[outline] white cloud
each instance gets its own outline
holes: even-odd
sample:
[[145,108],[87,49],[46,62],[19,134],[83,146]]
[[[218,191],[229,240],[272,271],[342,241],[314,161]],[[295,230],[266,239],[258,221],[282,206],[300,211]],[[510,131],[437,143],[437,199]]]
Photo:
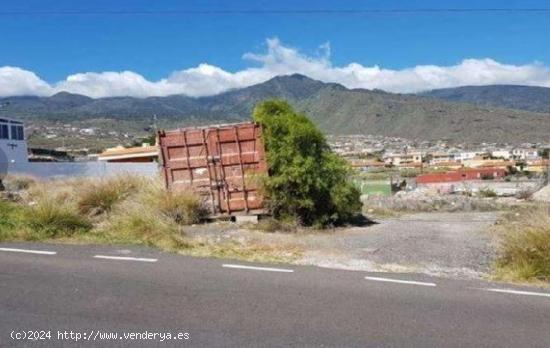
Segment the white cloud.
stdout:
[[364,66],[359,63],[350,63],[344,66],[333,66],[330,59],[331,48],[328,43],[320,45],[318,55],[310,56],[302,54],[299,50],[284,45],[277,38],[267,40],[267,50],[264,54],[247,53],[242,56],[256,65],[233,73],[205,63],[192,68],[173,72],[167,77],[157,81],[150,81],[141,75],[132,71],[114,72],[89,72],[70,75],[64,80],[50,85],[39,78],[35,73],[15,67],[0,67],[0,96],[27,95],[50,95],[60,91],[65,91],[87,95],[93,97],[120,96],[134,96],[139,97],[181,94],[192,96],[213,95],[230,89],[244,87],[259,83],[278,75],[300,73],[325,82],[337,82],[349,88],[381,89],[386,91],[407,93],[431,89],[467,85],[512,84],[533,85],[550,87],[550,68],[536,62],[523,65],[504,64],[488,58],[482,59],[465,59],[456,65],[448,66],[423,65],[399,70],[384,69],[378,66]]
[[0,96],[27,95],[49,95],[52,91],[51,87],[34,73],[17,67],[5,66],[0,68]]

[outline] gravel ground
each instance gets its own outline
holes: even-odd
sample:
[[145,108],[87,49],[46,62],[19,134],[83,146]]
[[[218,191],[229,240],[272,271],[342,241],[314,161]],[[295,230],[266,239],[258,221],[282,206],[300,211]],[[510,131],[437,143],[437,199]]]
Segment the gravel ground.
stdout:
[[546,186],[542,188],[538,191],[534,193],[533,198],[538,201],[546,202],[550,202],[550,185],[546,185]]
[[421,213],[380,220],[370,226],[346,228],[314,232],[309,231],[293,233],[270,233],[254,231],[228,223],[222,223],[193,226],[187,230],[188,235],[219,240],[234,240],[245,243],[251,241],[269,244],[298,245],[303,251],[303,258],[297,263],[333,268],[339,268],[368,271],[413,272],[464,278],[478,278],[487,275],[494,253],[490,237],[486,230],[498,219],[498,212],[469,212],[467,213]]
[[323,259],[323,254],[316,251],[309,254],[309,262],[329,267],[340,267],[364,270],[407,271],[441,275],[475,278],[487,275],[494,253],[490,237],[486,230],[498,219],[498,214],[493,212],[482,213],[423,213],[403,216],[399,218],[381,220],[376,224],[366,227],[358,227],[346,229],[325,237],[317,237],[319,249],[332,248],[332,259]]

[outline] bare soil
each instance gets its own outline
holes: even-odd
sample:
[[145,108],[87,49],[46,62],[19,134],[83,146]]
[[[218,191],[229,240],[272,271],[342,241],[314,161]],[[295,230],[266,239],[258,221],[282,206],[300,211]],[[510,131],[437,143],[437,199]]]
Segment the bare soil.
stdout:
[[302,252],[302,256],[296,263],[326,267],[368,271],[413,272],[444,276],[467,278],[479,278],[488,275],[491,263],[494,257],[494,250],[488,230],[497,220],[499,212],[473,212],[463,213],[454,213],[422,213],[406,215],[396,218],[381,219],[370,225],[362,227],[354,227],[320,231],[303,230],[293,233],[266,233],[228,223],[223,223],[193,226],[186,231],[189,235],[220,240],[233,240],[244,243],[252,242],[273,245],[280,245],[282,249],[289,246],[298,247]]

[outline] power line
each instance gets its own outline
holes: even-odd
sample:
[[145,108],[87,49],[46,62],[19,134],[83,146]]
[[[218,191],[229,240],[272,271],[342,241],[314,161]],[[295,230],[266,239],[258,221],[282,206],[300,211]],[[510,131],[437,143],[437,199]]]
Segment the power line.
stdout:
[[40,16],[60,16],[83,15],[135,15],[139,16],[158,15],[252,15],[350,15],[387,14],[424,14],[453,13],[463,14],[503,13],[544,14],[550,14],[550,8],[423,8],[421,9],[345,9],[337,10],[329,9],[279,10],[169,10],[81,10],[77,9],[55,10],[8,10],[0,11],[1,16],[21,15]]

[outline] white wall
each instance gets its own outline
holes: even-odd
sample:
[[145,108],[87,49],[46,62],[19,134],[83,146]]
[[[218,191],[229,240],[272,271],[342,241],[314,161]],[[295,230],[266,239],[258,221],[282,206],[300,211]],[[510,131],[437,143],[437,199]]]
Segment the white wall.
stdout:
[[103,177],[121,174],[130,174],[155,177],[159,172],[159,168],[157,163],[119,163],[101,162],[38,162],[16,163],[9,163],[8,168],[8,174],[18,175],[19,174],[29,175],[44,179],[51,178],[76,177]]

